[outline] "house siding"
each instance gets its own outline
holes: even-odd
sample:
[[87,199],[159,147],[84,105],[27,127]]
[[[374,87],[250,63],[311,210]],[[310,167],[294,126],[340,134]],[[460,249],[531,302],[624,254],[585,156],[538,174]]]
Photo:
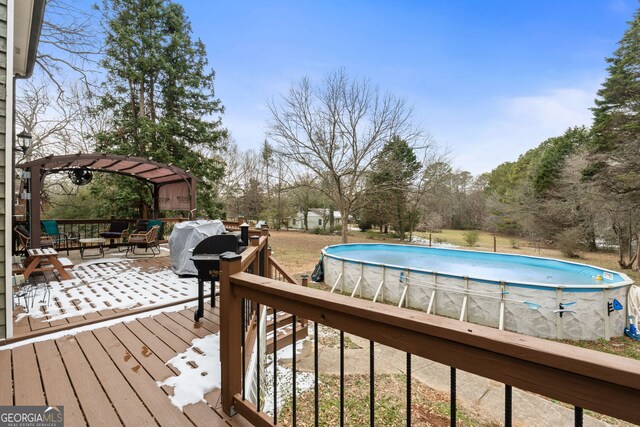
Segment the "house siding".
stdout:
[[6,305],[7,279],[5,275],[6,270],[6,246],[5,242],[6,232],[6,217],[11,214],[6,212],[6,194],[5,189],[11,170],[7,170],[6,159],[7,108],[7,85],[11,80],[7,73],[7,0],[0,0],[0,273],[0,306],[0,339],[6,338],[7,331],[6,324]]

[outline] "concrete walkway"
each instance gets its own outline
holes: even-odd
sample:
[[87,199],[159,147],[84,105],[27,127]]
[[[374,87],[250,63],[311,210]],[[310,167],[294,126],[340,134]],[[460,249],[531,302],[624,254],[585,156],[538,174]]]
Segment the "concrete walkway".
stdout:
[[[479,412],[502,425],[504,421],[504,384],[458,370],[457,377],[457,393],[459,405]],[[572,408],[566,408],[537,395],[513,388],[513,422],[515,426],[545,427],[550,426],[567,426],[574,425],[574,413]],[[416,356],[412,356],[412,377],[435,390],[448,393],[450,389],[450,367]],[[375,374],[391,374],[406,373],[406,354],[395,349],[378,344],[375,345]],[[345,349],[345,371],[349,374],[369,374],[369,341],[349,334],[349,339],[362,348],[358,349]],[[321,347],[319,357],[321,373],[339,375],[339,348]],[[298,363],[298,370],[313,372],[313,352],[309,345]],[[612,425],[585,415],[584,426],[608,426]],[[614,425],[631,425],[623,422]]]

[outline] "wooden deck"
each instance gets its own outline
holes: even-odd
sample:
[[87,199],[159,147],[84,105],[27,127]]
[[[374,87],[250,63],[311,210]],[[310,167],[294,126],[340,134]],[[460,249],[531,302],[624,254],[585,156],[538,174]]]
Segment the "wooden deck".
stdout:
[[[70,317],[49,321],[44,318],[35,318],[28,315],[17,321],[18,315],[24,311],[23,307],[18,306],[14,312],[13,316],[14,320],[14,331],[13,336],[17,339],[22,339],[44,333],[48,333],[57,330],[73,327],[92,322],[107,320],[115,317],[133,313],[145,309],[121,309],[117,308],[98,311],[77,316]],[[166,256],[161,257],[137,259],[129,262],[120,263],[117,268],[124,269],[128,269],[134,266],[144,272],[151,272],[166,269],[170,269],[171,263],[170,257]],[[64,282],[59,282],[53,273],[49,272],[34,278],[39,282],[48,281],[52,287],[59,286],[64,286]],[[72,260],[77,263],[83,262],[77,257]],[[181,300],[184,301],[190,300],[189,297]],[[57,302],[53,301],[50,303],[54,304]]]
[[128,425],[132,426],[155,425],[178,426],[186,425],[209,426],[249,426],[248,422],[238,415],[230,419],[221,410],[219,389],[204,396],[207,401],[185,406],[182,412],[169,402],[170,387],[158,387],[155,383],[180,373],[170,365],[164,365],[168,360],[189,348],[192,340],[218,332],[218,310],[206,304],[205,317],[198,323],[193,322],[194,308],[153,316],[56,339],[27,344],[6,350],[0,346],[0,405],[64,405],[65,425]]

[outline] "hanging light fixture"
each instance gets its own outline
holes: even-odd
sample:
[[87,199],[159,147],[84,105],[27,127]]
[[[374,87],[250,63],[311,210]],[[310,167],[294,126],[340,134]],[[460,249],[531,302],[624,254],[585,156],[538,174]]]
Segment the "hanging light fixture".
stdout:
[[18,134],[17,137],[17,146],[16,148],[23,152],[22,153],[26,155],[27,152],[31,146],[32,138],[32,136],[24,130]]

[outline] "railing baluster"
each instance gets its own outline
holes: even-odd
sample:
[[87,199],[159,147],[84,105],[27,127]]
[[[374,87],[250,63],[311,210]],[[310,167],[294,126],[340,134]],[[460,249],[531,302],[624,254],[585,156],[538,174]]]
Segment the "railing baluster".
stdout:
[[295,427],[297,423],[297,418],[296,414],[297,408],[297,340],[296,336],[297,322],[297,316],[293,315],[292,318],[293,327],[292,336],[293,344],[292,377],[293,381],[292,404],[292,425]]
[[375,383],[374,348],[374,341],[370,341],[370,403],[369,401],[370,407],[370,426],[373,427],[375,423]]
[[505,427],[512,427],[512,386],[505,383]]
[[260,346],[261,342],[261,332],[260,305],[258,302],[256,305],[256,324],[257,328],[256,343],[257,349],[256,356],[257,354],[256,369],[256,385],[257,391],[256,406],[257,412],[261,412],[261,404],[260,373],[261,369],[260,364],[260,358],[261,350]]
[[340,330],[340,409],[340,426],[343,427],[344,425],[344,332]]
[[583,408],[575,406],[574,411],[574,415],[575,427],[582,427],[583,425]]
[[318,378],[319,370],[318,363],[319,359],[318,340],[318,323],[314,321],[314,414],[314,425],[317,427],[319,426],[319,385]]
[[273,419],[275,424],[277,424],[277,309],[273,308],[273,367],[273,372],[274,378],[273,383],[274,383],[273,387],[274,411]]
[[454,367],[450,367],[450,426],[455,427],[456,423],[457,410],[456,401],[456,370]]
[[411,353],[406,352],[406,375],[407,379],[406,392],[406,423],[407,427],[411,427],[411,414],[412,394],[411,389],[412,389],[411,385],[412,381],[411,364]]
[[243,297],[241,305],[241,323],[242,321],[241,330],[241,356],[242,360],[241,364],[242,376],[242,400],[246,400],[246,347],[245,343],[246,339],[246,320],[245,316],[246,310],[246,301]]

